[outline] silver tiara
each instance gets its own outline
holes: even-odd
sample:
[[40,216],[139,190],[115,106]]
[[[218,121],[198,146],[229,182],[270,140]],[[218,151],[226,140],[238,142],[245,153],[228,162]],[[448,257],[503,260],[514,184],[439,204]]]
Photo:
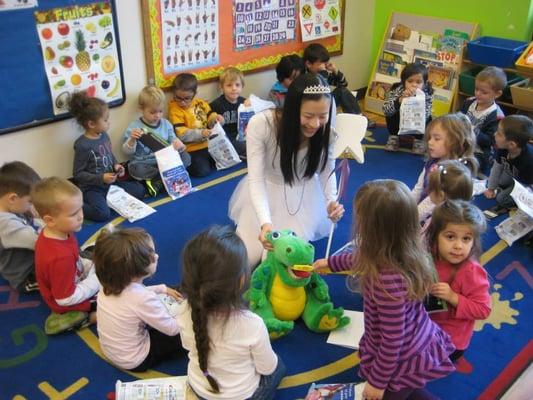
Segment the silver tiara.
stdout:
[[303,94],[329,94],[332,92],[331,91],[329,86],[321,85],[313,85],[315,86],[310,86],[304,89]]

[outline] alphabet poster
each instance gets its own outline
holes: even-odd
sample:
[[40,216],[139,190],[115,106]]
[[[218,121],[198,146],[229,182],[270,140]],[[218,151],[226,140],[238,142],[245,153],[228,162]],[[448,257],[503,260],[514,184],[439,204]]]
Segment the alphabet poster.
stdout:
[[278,43],[282,43],[295,40],[296,22],[296,0],[258,0],[254,1],[246,0],[234,0],[234,24],[235,28],[234,41],[234,50],[240,50]]
[[45,69],[52,98],[54,115],[67,113],[70,95],[73,91],[86,90],[89,96],[95,96],[109,102],[122,98],[121,81],[119,67],[119,61],[110,3],[105,2],[57,8],[41,11],[35,11],[36,26],[41,45]]

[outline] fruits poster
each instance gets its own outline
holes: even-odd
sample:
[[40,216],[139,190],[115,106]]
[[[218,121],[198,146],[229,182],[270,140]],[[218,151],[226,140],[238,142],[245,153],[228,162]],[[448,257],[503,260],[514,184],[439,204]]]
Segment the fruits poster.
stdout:
[[35,12],[36,25],[41,45],[45,69],[49,84],[55,115],[59,115],[67,112],[71,92],[87,89],[89,96],[96,96],[108,102],[122,99],[122,86],[116,40],[110,3],[101,2],[84,5],[59,8]]
[[337,35],[340,35],[342,31],[341,26],[341,14],[339,0],[299,0],[300,21],[302,41],[304,42]]
[[207,66],[219,64],[219,49],[218,2],[214,0],[163,0],[159,2],[161,19],[162,54],[164,62],[163,67],[163,73],[169,74]]

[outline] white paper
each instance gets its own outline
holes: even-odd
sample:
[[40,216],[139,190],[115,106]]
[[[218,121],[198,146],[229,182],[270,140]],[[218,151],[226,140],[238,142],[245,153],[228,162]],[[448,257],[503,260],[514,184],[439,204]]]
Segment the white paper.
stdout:
[[187,171],[184,166],[178,151],[176,151],[172,145],[167,147],[154,153],[155,154],[160,174],[167,192],[173,200],[184,196],[188,194],[193,190],[191,181]]
[[327,339],[327,343],[341,346],[356,349],[358,349],[360,340],[364,333],[364,313],[358,311],[344,310],[344,315],[350,317],[350,323],[345,327],[331,331]]
[[512,215],[501,223],[495,227],[495,229],[499,237],[503,240],[510,246],[517,240],[524,236],[533,230],[533,218],[529,217],[526,213],[519,209]]
[[161,300],[172,317],[176,317],[178,315],[180,307],[181,302],[170,296],[165,293],[162,293],[157,296],[161,299]]
[[425,96],[424,92],[417,88],[415,96],[404,98],[400,106],[400,125],[398,134],[403,134],[424,133],[426,120],[425,111]]
[[208,141],[208,152],[215,161],[217,170],[227,169],[241,162],[239,156],[231,142],[227,137],[224,130],[221,125],[217,122],[212,131]]
[[270,109],[274,109],[276,108],[275,104],[271,101],[267,100],[265,100],[253,94],[251,94],[249,98],[251,105],[252,110],[256,113],[259,113],[265,110]]
[[359,163],[364,163],[364,152],[361,143],[365,136],[368,123],[367,118],[361,115],[342,113],[336,116],[335,128],[337,135],[337,137],[334,143],[334,158],[341,158],[346,157],[347,154]]
[[473,185],[473,194],[474,196],[482,194],[487,189],[486,185],[487,185],[487,179],[481,180],[474,178],[472,179]]
[[134,222],[156,212],[156,210],[129,194],[123,189],[115,185],[111,185],[108,192],[106,199],[108,206],[130,222]]
[[514,187],[510,195],[515,201],[519,209],[533,218],[533,191],[525,187],[521,184],[518,181],[514,180]]
[[115,390],[116,400],[143,400],[147,399],[154,400],[185,400],[187,376],[179,376],[178,377],[160,378],[142,380],[138,380],[133,382],[122,382],[117,379]]

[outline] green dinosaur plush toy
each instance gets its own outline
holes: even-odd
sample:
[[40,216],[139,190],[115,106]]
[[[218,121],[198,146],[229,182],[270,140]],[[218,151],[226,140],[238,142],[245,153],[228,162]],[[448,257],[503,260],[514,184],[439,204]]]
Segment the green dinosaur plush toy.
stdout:
[[290,230],[269,232],[266,239],[272,244],[274,249],[268,252],[266,259],[259,265],[252,275],[250,288],[245,295],[250,304],[250,309],[263,318],[272,339],[278,338],[292,331],[296,319],[301,316],[309,330],[316,332],[327,332],[345,326],[350,322],[349,317],[343,315],[344,311],[342,307],[334,308],[329,296],[328,286],[320,276],[314,272],[311,265],[314,259],[314,247],[297,236]]

